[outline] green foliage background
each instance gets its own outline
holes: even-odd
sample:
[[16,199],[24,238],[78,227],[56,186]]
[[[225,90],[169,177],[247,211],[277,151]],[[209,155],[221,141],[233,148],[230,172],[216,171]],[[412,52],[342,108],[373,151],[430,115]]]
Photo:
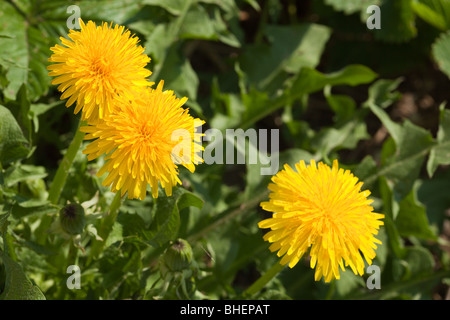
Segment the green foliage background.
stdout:
[[[206,121],[205,128],[280,129],[280,165],[313,159],[330,164],[334,158],[357,175],[372,192],[375,210],[387,215],[379,236],[383,242],[373,263],[381,267],[381,290],[366,289],[366,277],[360,278],[347,269],[340,280],[329,284],[315,281],[306,256],[294,269],[286,269],[252,299],[449,299],[450,205],[450,112],[446,104],[450,87],[450,0],[317,0],[313,1],[277,0],[130,0],[70,1],[8,0],[0,3],[0,299],[235,299],[278,260],[276,255],[269,252],[256,223],[269,216],[259,208],[259,202],[267,198],[267,185],[271,176],[260,176],[260,165],[199,165],[195,174],[181,170],[183,185],[169,198],[162,195],[158,200],[124,200],[115,218],[108,215],[114,196],[95,175],[103,160],[91,162],[78,150],[57,206],[48,200],[48,192],[60,162],[75,134],[79,119],[65,106],[46,71],[51,47],[67,34],[67,7],[72,4],[79,5],[83,20],[105,21],[125,25],[138,36],[151,59],[152,81],[165,80],[165,87],[174,90],[178,96],[187,96],[190,111]],[[194,262],[184,271],[161,277],[159,258],[176,238],[186,239],[192,246]],[[68,236],[58,226],[58,212],[68,201],[88,204],[85,229],[80,236]],[[366,27],[367,7],[375,3],[381,7],[381,30],[370,30]],[[68,266],[74,264],[81,268],[81,289],[70,289],[66,286]]]

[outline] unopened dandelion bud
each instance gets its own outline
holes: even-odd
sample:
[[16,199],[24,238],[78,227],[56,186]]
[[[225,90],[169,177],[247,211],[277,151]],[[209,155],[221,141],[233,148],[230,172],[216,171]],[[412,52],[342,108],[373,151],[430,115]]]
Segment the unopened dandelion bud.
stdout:
[[85,213],[84,209],[80,204],[76,203],[70,203],[60,210],[59,217],[61,226],[64,231],[69,234],[74,235],[81,234],[85,226],[86,222],[85,217]]
[[192,249],[189,243],[185,240],[181,239],[177,239],[170,247],[166,249],[161,259],[161,272],[163,276],[168,272],[179,272],[190,268],[192,261],[193,256]]

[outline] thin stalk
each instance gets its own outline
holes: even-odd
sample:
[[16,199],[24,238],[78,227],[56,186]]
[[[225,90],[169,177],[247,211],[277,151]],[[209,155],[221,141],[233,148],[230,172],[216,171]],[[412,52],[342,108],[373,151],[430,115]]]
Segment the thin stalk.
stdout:
[[98,231],[98,235],[104,240],[100,241],[94,239],[87,263],[89,265],[92,261],[94,257],[100,254],[109,235],[115,222],[119,212],[122,201],[121,191],[117,191],[111,203],[109,212],[102,221]]
[[76,133],[71,143],[58,168],[49,190],[48,200],[53,204],[57,204],[61,193],[65,184],[69,171],[73,163],[75,157],[82,143],[85,134],[78,129],[86,123],[80,120]]
[[277,275],[282,271],[285,266],[280,264],[278,260],[271,268],[256,281],[246,290],[244,291],[243,296],[246,297],[250,297],[262,290],[269,281],[270,281]]

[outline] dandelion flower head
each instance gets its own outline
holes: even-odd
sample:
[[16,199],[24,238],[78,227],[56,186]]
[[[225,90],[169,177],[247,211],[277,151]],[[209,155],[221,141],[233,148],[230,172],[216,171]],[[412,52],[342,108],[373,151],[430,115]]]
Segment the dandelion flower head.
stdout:
[[365,265],[363,256],[370,266],[375,256],[376,245],[382,242],[374,237],[383,223],[381,219],[385,216],[374,212],[369,198],[370,190],[361,191],[362,183],[348,170],[339,169],[336,159],[331,168],[322,162],[317,164],[313,159],[308,167],[303,160],[295,165],[296,172],[288,165],[274,176],[269,186],[270,193],[268,202],[261,202],[262,209],[273,213],[272,217],[259,223],[259,228],[271,228],[264,236],[264,240],[272,243],[269,248],[272,252],[277,251],[277,255],[282,258],[280,263],[284,265],[289,263],[289,267],[294,267],[305,253],[309,250],[310,258],[310,267],[315,269],[315,280],[319,281],[323,276],[326,282],[340,278],[339,267],[345,272],[344,266],[349,266],[355,274],[363,275]]
[[131,99],[134,95],[136,90],[152,85],[146,78],[152,73],[144,67],[149,63],[150,59],[144,52],[144,48],[137,44],[139,40],[121,26],[104,23],[98,26],[90,20],[86,25],[80,18],[81,31],[70,30],[69,39],[61,37],[62,46],[56,45],[50,49],[53,53],[49,60],[52,64],[47,67],[50,71],[48,75],[56,77],[51,83],[58,86],[58,90],[62,92],[61,99],[67,99],[66,108],[76,103],[74,113],[76,114],[82,109],[82,119],[92,123],[112,112],[114,101],[118,95]]
[[[177,99],[171,90],[163,91],[163,80],[156,89],[148,88],[137,97],[132,100],[122,99],[114,113],[95,124],[79,128],[84,132],[88,133],[84,139],[94,139],[83,152],[88,155],[88,160],[92,160],[104,154],[106,162],[96,175],[101,176],[109,172],[102,185],[111,186],[112,193],[121,190],[122,196],[128,191],[128,198],[145,199],[147,186],[149,183],[153,198],[158,197],[158,183],[169,197],[172,193],[172,188],[181,182],[178,177],[178,169],[177,164],[181,164],[193,173],[196,164],[203,162],[199,154],[202,149],[201,143],[201,134],[196,131],[204,122],[189,115],[188,110],[182,107],[188,98]],[[175,134],[178,132],[184,133],[184,136]]]

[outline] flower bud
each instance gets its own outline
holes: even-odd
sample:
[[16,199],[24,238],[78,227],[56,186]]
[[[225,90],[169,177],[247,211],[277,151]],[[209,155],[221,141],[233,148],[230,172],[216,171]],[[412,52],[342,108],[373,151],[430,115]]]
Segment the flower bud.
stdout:
[[59,214],[60,222],[62,229],[67,233],[72,235],[81,234],[85,226],[86,221],[85,220],[85,213],[84,209],[80,204],[76,203],[72,203],[67,205],[61,209]]
[[187,241],[182,239],[178,239],[172,243],[170,247],[166,249],[161,259],[161,271],[164,275],[167,271],[172,272],[177,272],[182,271],[189,268],[191,265],[193,253],[191,247]]

